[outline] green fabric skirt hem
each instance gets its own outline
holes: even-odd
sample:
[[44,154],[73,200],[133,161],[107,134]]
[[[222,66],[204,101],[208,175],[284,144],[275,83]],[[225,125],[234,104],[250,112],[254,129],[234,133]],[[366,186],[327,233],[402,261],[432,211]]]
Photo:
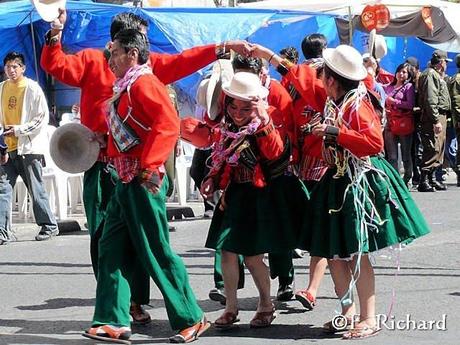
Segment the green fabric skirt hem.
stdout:
[[[349,177],[333,178],[336,169],[330,169],[312,190],[309,205],[306,210],[307,215],[304,230],[300,233],[299,248],[309,251],[311,255],[329,258],[347,258],[359,252],[368,253],[399,244],[407,244],[420,237],[430,232],[428,225],[400,176],[383,157],[371,157],[371,163],[374,169],[365,173],[366,184],[364,188],[367,199],[355,197],[359,194],[351,189],[345,190],[350,182]],[[361,200],[361,208],[355,201]]]
[[309,194],[303,184],[297,177],[284,175],[273,179],[266,187],[258,188],[249,183],[238,184],[232,182],[225,192],[226,209],[222,212],[217,205],[210,227],[206,243],[206,248],[221,249],[246,256],[251,256],[266,253],[282,253],[297,247],[299,232],[303,227],[304,218],[302,216],[307,205]]

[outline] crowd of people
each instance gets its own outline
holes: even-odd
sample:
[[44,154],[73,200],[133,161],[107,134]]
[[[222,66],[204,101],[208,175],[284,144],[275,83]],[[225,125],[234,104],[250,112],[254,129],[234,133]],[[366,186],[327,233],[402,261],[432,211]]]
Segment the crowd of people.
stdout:
[[[346,45],[328,49],[326,38],[318,33],[308,35],[301,44],[305,62],[298,64],[299,54],[292,46],[277,53],[265,47],[243,41],[230,41],[192,48],[175,55],[151,53],[146,35],[149,23],[133,13],[121,13],[114,17],[110,29],[111,41],[104,50],[85,49],[75,54],[66,54],[62,47],[62,31],[66,23],[66,11],[60,8],[59,17],[51,24],[41,56],[41,67],[59,81],[81,89],[80,122],[94,132],[92,139],[102,146],[98,160],[85,174],[83,195],[90,240],[91,262],[97,282],[95,309],[91,326],[82,334],[91,339],[130,344],[131,322],[148,323],[152,319],[142,305],[148,304],[151,277],[163,296],[171,328],[178,332],[169,339],[174,343],[187,343],[198,339],[211,325],[200,307],[190,286],[185,265],[170,245],[165,203],[170,181],[164,167],[180,136],[197,147],[191,172],[205,200],[206,214],[212,219],[205,246],[215,250],[214,284],[209,297],[225,305],[222,315],[213,322],[217,329],[230,329],[239,321],[237,292],[244,287],[244,265],[248,268],[259,293],[257,309],[249,325],[253,328],[269,327],[277,316],[270,294],[270,279],[278,278],[277,300],[298,299],[306,309],[313,310],[325,270],[329,268],[346,325],[342,327],[330,321],[322,326],[328,332],[344,331],[342,339],[361,339],[379,334],[375,306],[375,277],[369,254],[387,248],[409,243],[430,231],[410,193],[410,183],[423,192],[445,189],[442,174],[448,116],[459,137],[460,76],[445,77],[447,54],[436,49],[427,69],[421,73],[416,58],[410,58],[397,67],[394,75],[383,70],[373,52],[363,56],[354,48]],[[8,79],[0,85],[0,116],[5,144],[0,143],[2,174],[0,182],[0,229],[2,242],[10,242],[10,219],[11,191],[17,176],[22,176],[33,200],[35,219],[41,228],[36,240],[49,240],[59,233],[41,178],[42,153],[39,142],[49,115],[45,97],[38,84],[24,77],[25,61],[21,54],[13,52],[5,57],[5,71]],[[210,89],[211,82],[199,83],[211,97],[202,102],[201,119],[195,117],[179,118],[166,86],[215,61],[230,59],[231,72],[218,88]],[[294,291],[293,253],[296,248],[310,253],[309,282],[307,288]],[[281,83],[269,76],[270,64],[281,74]],[[398,142],[401,146],[403,177],[399,171]],[[265,264],[264,255],[269,254],[269,266]],[[353,285],[359,300],[353,298]],[[458,173],[458,162],[451,166]]]

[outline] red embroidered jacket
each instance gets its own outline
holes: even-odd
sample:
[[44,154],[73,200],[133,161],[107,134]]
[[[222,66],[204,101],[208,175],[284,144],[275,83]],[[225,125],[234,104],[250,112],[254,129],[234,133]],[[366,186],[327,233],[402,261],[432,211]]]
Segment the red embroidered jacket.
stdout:
[[[346,109],[343,118],[349,125],[342,124],[337,139],[338,144],[345,148],[349,149],[352,153],[359,157],[363,157],[380,153],[383,149],[383,139],[380,121],[371,104],[365,100],[359,109],[358,114],[352,114],[350,108]],[[316,70],[309,66],[305,65],[297,65],[290,68],[286,76],[295,87],[304,99],[314,109],[321,112],[324,108],[327,97],[326,92],[321,80],[316,77]],[[309,155],[321,158],[322,156],[321,148],[322,144],[322,138],[312,135],[305,136],[304,147],[309,148]]]
[[128,111],[128,105],[132,106],[131,116],[146,128],[150,127],[150,131],[145,130],[129,117],[126,122],[136,133],[140,139],[140,144],[125,153],[120,153],[116,147],[109,130],[108,151],[108,157],[132,157],[140,159],[140,168],[154,172],[161,175],[158,169],[164,164],[170,153],[174,148],[179,135],[179,119],[175,109],[170,100],[169,95],[164,85],[160,82],[156,76],[148,74],[140,76],[132,85],[130,91],[130,102],[126,92],[121,95],[117,110],[120,116],[124,119]]

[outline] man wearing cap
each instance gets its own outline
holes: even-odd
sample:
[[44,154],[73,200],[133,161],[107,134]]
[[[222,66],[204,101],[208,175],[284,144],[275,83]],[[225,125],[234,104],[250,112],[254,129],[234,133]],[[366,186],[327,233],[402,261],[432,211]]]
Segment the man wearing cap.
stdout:
[[460,53],[455,58],[455,62],[458,69],[457,73],[453,76],[451,80],[450,91],[452,106],[452,117],[453,125],[455,130],[457,142],[456,163],[457,185],[460,188],[460,151],[459,147],[460,139]]
[[[61,42],[62,34],[66,21],[66,13],[65,9],[60,9],[58,18],[52,22],[51,29],[46,36],[46,43],[43,48],[41,59],[41,65],[44,70],[60,81],[72,86],[81,88],[81,123],[91,129],[96,134],[96,138],[104,147],[107,138],[106,103],[113,93],[112,88],[115,78],[108,65],[108,59],[110,55],[108,50],[85,49],[74,55],[68,55],[63,52]],[[250,48],[246,41],[230,41],[225,43],[208,45],[189,49],[175,55],[150,53],[150,63],[154,73],[165,85],[176,81],[200,69],[232,49],[244,53],[248,53]],[[114,176],[106,169],[108,160],[106,150],[102,148],[100,157],[94,166],[85,173],[83,197],[88,223],[88,228],[91,238],[91,257],[94,272],[97,276],[98,242],[104,224],[105,210],[111,197],[114,186],[113,182]],[[133,274],[133,308],[132,315],[135,321],[146,322],[150,321],[150,316],[138,306],[148,303],[149,279],[139,264],[139,272]],[[147,33],[148,22],[134,13],[124,12],[114,17],[110,29],[111,39],[122,29],[134,29]]]
[[413,171],[412,182],[413,186],[418,186],[420,179],[421,172],[420,170],[421,166],[422,152],[423,150],[421,142],[421,135],[420,131],[421,127],[420,122],[421,113],[421,109],[419,103],[419,79],[421,74],[420,69],[419,60],[415,57],[411,56],[406,59],[406,62],[411,66],[414,76],[413,80],[413,84],[415,88],[415,105],[413,109],[415,128],[413,135],[412,141],[411,156],[413,167]]
[[9,159],[4,168],[11,187],[14,187],[18,176],[22,178],[31,196],[35,220],[41,231],[35,237],[36,241],[48,240],[59,233],[56,220],[51,210],[47,193],[44,186],[42,175],[42,170],[44,159],[43,150],[48,144],[46,129],[48,122],[49,114],[48,107],[44,93],[36,82],[25,77],[24,73],[26,68],[23,54],[15,52],[9,52],[4,59],[5,71],[8,79],[0,84],[0,122],[4,129],[3,133],[8,150]]
[[451,107],[450,97],[447,84],[444,77],[448,61],[453,61],[447,58],[447,52],[440,50],[435,50],[430,61],[430,65],[421,75],[419,79],[419,103],[422,110],[421,117],[421,135],[423,150],[421,166],[421,176],[418,191],[423,192],[432,192],[436,190],[445,190],[446,186],[441,182],[436,181],[432,176],[436,168],[443,163],[445,141],[446,137],[446,133],[447,115],[450,111]]

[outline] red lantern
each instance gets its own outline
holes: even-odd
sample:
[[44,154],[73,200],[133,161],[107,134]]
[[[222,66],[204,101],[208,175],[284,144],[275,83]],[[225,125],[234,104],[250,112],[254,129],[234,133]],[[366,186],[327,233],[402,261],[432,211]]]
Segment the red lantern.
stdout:
[[369,31],[375,29],[379,31],[385,28],[389,25],[390,18],[390,14],[388,9],[385,5],[381,4],[374,5],[369,5],[365,6],[361,15],[361,21],[364,28]]

